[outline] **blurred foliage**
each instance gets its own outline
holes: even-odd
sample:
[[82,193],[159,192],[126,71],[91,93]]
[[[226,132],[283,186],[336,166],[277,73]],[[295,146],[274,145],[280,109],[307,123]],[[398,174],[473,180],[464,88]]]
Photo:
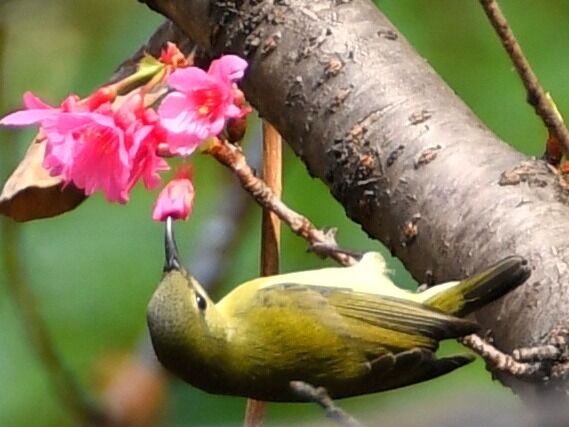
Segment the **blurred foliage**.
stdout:
[[[27,274],[58,351],[78,380],[89,389],[97,382],[95,366],[110,355],[130,351],[145,332],[145,306],[160,275],[162,260],[162,227],[149,218],[154,195],[138,189],[127,206],[110,206],[99,196],[93,197],[77,210],[62,217],[20,225],[21,246],[9,250],[19,250],[25,262]],[[0,71],[3,103],[0,114],[19,108],[22,92],[30,90],[55,103],[71,91],[84,95],[105,80],[124,57],[130,55],[162,19],[137,2],[102,0],[22,0],[0,2],[0,24],[6,32],[5,67]],[[458,2],[454,0],[415,1],[377,0],[378,5],[477,115],[503,139],[529,155],[541,155],[546,132],[527,104],[521,84],[477,2]],[[2,343],[0,351],[0,426],[63,426],[75,424],[55,396],[44,371],[30,348],[21,323],[21,319],[6,290],[4,272],[0,270],[0,319]],[[448,416],[449,408],[441,415],[439,409],[463,393],[466,399],[475,394],[484,404],[516,410],[520,405],[509,391],[492,382],[479,362],[444,378],[410,388],[374,396],[343,401],[341,405],[363,419],[386,416],[386,427],[396,420],[400,426],[413,417],[422,420]],[[569,112],[569,56],[567,52],[569,5],[566,1],[526,2],[503,0],[503,8],[544,86],[553,94],[561,112]],[[367,238],[358,225],[349,222],[322,183],[311,179],[300,162],[287,149],[285,175],[285,200],[322,226],[338,226],[342,245],[364,249],[380,248],[380,244]],[[244,406],[244,399],[211,396],[175,381],[163,417],[162,425],[240,425]],[[201,249],[193,245],[228,173],[209,158],[195,158],[197,205],[191,221],[178,227],[179,241],[185,256],[190,257]],[[234,257],[226,286],[257,274],[260,214],[245,218],[246,232]],[[0,182],[6,180],[33,133],[0,130]],[[283,271],[323,265],[319,259],[305,253],[305,244],[285,229],[283,233]],[[269,409],[270,425],[302,420],[329,424],[314,405],[273,405]],[[397,281],[409,287],[415,283],[396,260],[390,261]],[[445,344],[443,351],[457,351],[458,344]]]

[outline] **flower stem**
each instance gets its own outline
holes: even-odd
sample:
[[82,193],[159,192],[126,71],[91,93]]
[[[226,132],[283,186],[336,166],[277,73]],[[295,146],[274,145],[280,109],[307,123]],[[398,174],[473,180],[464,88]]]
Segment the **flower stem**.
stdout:
[[138,87],[145,83],[148,87],[145,88],[148,89],[154,86],[157,82],[161,81],[166,69],[166,65],[156,60],[150,60],[145,57],[139,63],[136,72],[135,72],[116,82],[108,86],[108,89],[115,90],[117,94],[125,94],[131,91],[133,88]]

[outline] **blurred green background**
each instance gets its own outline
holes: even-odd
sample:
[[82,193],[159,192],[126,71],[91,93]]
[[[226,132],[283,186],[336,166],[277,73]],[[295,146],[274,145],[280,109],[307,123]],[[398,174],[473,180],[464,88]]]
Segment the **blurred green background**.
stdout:
[[[137,189],[126,206],[108,205],[99,194],[74,211],[61,217],[17,225],[21,241],[16,249],[25,263],[25,271],[58,352],[84,388],[96,391],[112,361],[136,348],[145,332],[145,306],[160,276],[162,261],[162,226],[149,219],[154,195]],[[137,2],[105,0],[33,0],[5,1],[0,2],[0,24],[4,37],[1,76],[0,116],[20,107],[21,94],[28,89],[54,104],[72,91],[84,95],[107,78],[117,65],[145,40],[162,19]],[[477,1],[410,1],[383,0],[377,2],[393,22],[474,111],[499,136],[529,155],[541,155],[546,133],[528,105],[521,85]],[[385,426],[426,425],[446,417],[449,426],[460,425],[474,405],[517,412],[521,406],[511,392],[492,382],[480,361],[444,378],[410,388],[369,397],[345,400],[340,404],[361,419]],[[43,367],[29,345],[18,310],[7,290],[5,270],[1,269],[0,284],[0,426],[68,426],[77,424],[57,399]],[[569,112],[569,54],[569,3],[563,0],[539,2],[503,0],[503,8],[544,86],[554,95],[561,112]],[[358,226],[349,222],[323,185],[308,176],[303,165],[286,150],[285,200],[319,225],[339,227],[339,240],[344,246],[377,250],[382,245],[368,239]],[[174,380],[159,425],[240,425],[245,403],[244,399],[210,396]],[[200,233],[229,178],[228,173],[211,159],[198,157],[194,160],[197,195],[195,210],[190,222],[178,225],[178,239],[185,258],[189,260],[198,257]],[[221,295],[234,283],[255,275],[258,267],[260,213],[255,207],[244,217],[240,242],[232,256]],[[4,181],[16,165],[34,132],[0,130],[0,183]],[[287,422],[331,425],[313,405],[273,405],[269,409],[269,425],[278,425]],[[283,231],[283,271],[320,266],[322,261],[305,252],[305,242]],[[404,287],[416,285],[397,261],[389,257],[396,278]],[[457,351],[458,344],[445,345],[442,351]]]

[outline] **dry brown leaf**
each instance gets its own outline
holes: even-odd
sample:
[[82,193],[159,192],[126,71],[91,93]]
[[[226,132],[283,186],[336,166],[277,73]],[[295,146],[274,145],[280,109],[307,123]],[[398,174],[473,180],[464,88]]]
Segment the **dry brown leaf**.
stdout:
[[45,148],[45,142],[34,140],[28,149],[25,156],[16,169],[8,179],[0,195],[0,213],[20,222],[43,218],[53,217],[76,208],[86,197],[82,191],[70,184],[64,187],[61,177],[52,177],[42,165]]

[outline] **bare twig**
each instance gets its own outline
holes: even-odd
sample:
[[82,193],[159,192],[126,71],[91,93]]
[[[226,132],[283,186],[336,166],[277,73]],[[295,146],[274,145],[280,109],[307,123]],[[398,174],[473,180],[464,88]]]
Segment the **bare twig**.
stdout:
[[472,334],[458,340],[483,358],[491,370],[495,370],[504,372],[521,379],[539,379],[545,375],[541,370],[541,365],[538,363],[527,363],[516,361],[513,356],[504,353],[500,351],[492,345],[477,335]]
[[321,387],[316,388],[306,382],[298,381],[293,381],[289,384],[292,389],[301,399],[314,402],[324,409],[327,417],[333,419],[340,425],[346,427],[362,427],[362,424],[335,404],[328,394],[325,388]]
[[569,132],[566,127],[561,116],[543,88],[525,56],[496,0],[479,0],[492,25],[496,31],[503,45],[511,59],[526,89],[528,102],[533,106],[538,116],[542,119],[550,134],[554,136],[562,145],[566,153],[569,153]]
[[[240,148],[221,140],[216,140],[206,151],[234,172],[243,187],[261,206],[274,212],[281,220],[287,224],[294,233],[308,241],[313,245],[313,250],[317,251],[319,244],[327,248],[338,247],[333,234],[316,228],[307,218],[291,209],[282,202],[260,178],[256,177],[254,171],[248,164]],[[355,258],[340,250],[336,251],[328,250],[330,257],[343,265],[352,265],[356,262]]]

